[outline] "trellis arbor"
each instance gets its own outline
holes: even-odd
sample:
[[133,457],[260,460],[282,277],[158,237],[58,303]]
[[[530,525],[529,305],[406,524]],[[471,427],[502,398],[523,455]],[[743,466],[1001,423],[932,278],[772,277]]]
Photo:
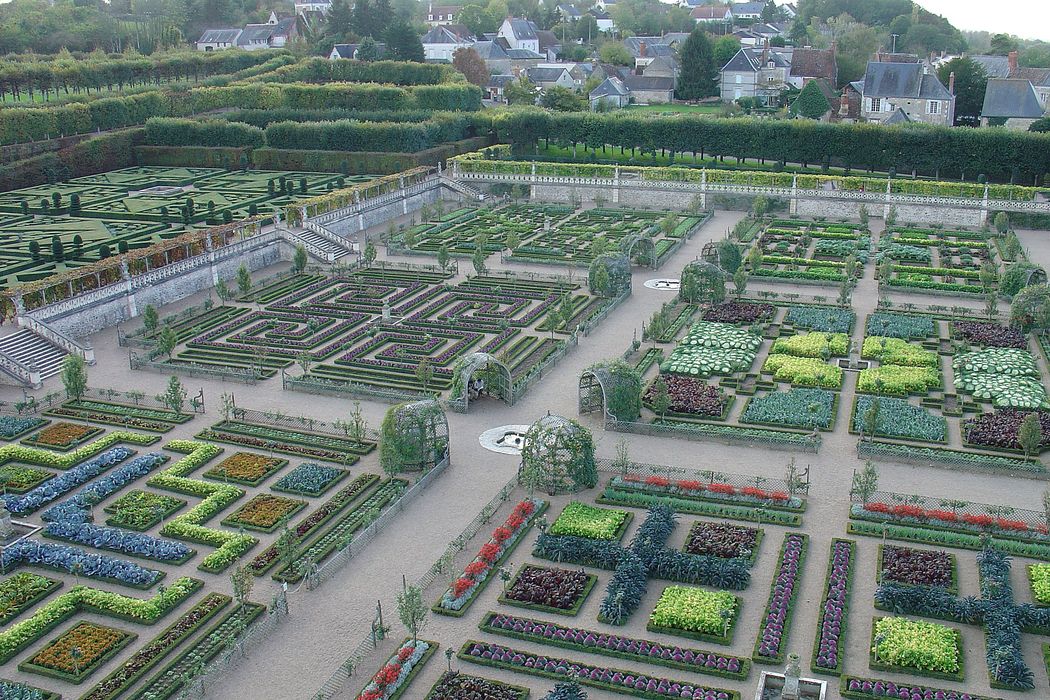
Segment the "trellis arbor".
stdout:
[[591,432],[575,421],[561,416],[548,414],[531,425],[524,438],[522,450],[522,461],[519,471],[519,480],[530,489],[542,488],[550,495],[577,491],[595,486],[598,479],[594,456],[594,445]]
[[448,424],[444,412],[436,401],[431,399],[395,405],[389,409],[381,425],[380,438],[380,463],[385,472],[392,475],[412,471],[428,471],[448,456],[449,442]]
[[466,410],[470,401],[478,398],[484,393],[503,400],[509,405],[513,404],[513,382],[511,372],[507,365],[491,354],[480,352],[475,352],[462,359],[454,369],[454,377],[450,398],[450,402],[456,410]]
[[579,383],[578,407],[581,414],[588,413],[600,410],[619,421],[635,421],[640,417],[642,384],[641,377],[636,369],[622,361],[607,363],[598,363],[583,371]]
[[725,284],[726,274],[719,266],[710,263],[701,261],[694,261],[685,266],[681,274],[679,295],[682,301],[689,303],[699,303],[706,302],[715,303],[723,301],[725,297]]
[[650,267],[655,268],[657,259],[656,250],[656,244],[653,238],[647,235],[637,233],[628,236],[621,241],[620,247],[623,254],[630,260],[636,260],[641,264]]
[[630,261],[626,254],[618,253],[607,253],[596,257],[590,266],[588,278],[590,293],[605,297],[617,297],[621,294],[631,289],[631,278]]

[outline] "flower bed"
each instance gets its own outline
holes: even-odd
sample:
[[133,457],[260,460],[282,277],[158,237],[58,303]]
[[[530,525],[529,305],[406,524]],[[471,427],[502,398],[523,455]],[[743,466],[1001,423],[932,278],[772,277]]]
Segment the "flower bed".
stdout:
[[796,357],[791,355],[777,354],[769,354],[762,368],[763,373],[773,374],[775,380],[790,382],[792,385],[836,389],[842,386],[843,372],[841,368],[827,364],[824,360],[817,358]]
[[8,464],[0,468],[0,487],[6,492],[22,494],[38,486],[56,475],[51,472],[37,468]]
[[856,399],[851,424],[851,432],[864,434],[870,436],[865,421],[865,415],[873,402],[879,402],[879,411],[875,429],[876,436],[934,442],[947,442],[947,420],[920,406],[915,406],[900,398],[859,395]]
[[[1022,422],[1033,412],[1009,409],[1003,409],[981,415],[963,422],[962,430],[966,443],[977,446],[1019,451],[1023,450],[1017,437]],[[1035,414],[1039,420],[1041,432],[1040,450],[1050,445],[1050,411],[1036,411]]]
[[26,445],[62,451],[67,451],[105,432],[100,428],[65,422],[58,422],[43,429],[31,436],[22,440],[22,443]]
[[648,621],[647,630],[721,644],[731,644],[735,625],[741,603],[740,598],[726,591],[708,591],[698,588],[679,586],[668,586],[663,591]]
[[785,651],[782,646],[785,637],[789,634],[793,611],[792,607],[796,601],[799,586],[798,585],[808,546],[808,536],[800,533],[786,533],[781,549],[778,566],[772,582],[770,595],[752,657],[755,662],[771,664],[783,662]]
[[693,524],[687,537],[684,551],[691,554],[706,555],[725,559],[738,558],[745,559],[752,563],[756,560],[763,532],[761,529],[735,525],[728,523],[715,523],[699,521]]
[[14,440],[48,423],[48,421],[40,418],[30,417],[0,416],[0,439],[7,440]]
[[870,668],[958,681],[964,680],[960,633],[956,629],[935,623],[898,617],[873,618]]
[[432,688],[424,700],[526,700],[530,693],[529,689],[524,687],[511,685],[467,674],[457,671],[448,671],[442,675]]
[[749,331],[730,324],[702,321],[695,324],[682,339],[672,352],[669,358],[661,364],[661,372],[706,377],[714,375],[728,375],[749,369],[754,361],[756,353],[762,342],[761,337]]
[[[310,537],[334,517],[381,480],[375,474],[362,474],[341,489],[332,497],[290,529],[297,546]],[[246,564],[255,576],[263,575],[278,559],[278,551],[276,546],[272,544]]]
[[[35,673],[78,684],[88,677],[104,663],[135,639],[137,635],[118,629],[84,621],[79,623],[51,642],[29,659],[18,665],[19,670]],[[79,650],[79,658],[74,658],[73,649]]]
[[227,605],[231,600],[228,596],[213,592],[208,594],[181,617],[152,639],[142,648],[80,698],[80,700],[114,700],[170,653],[180,644],[197,631]]
[[597,581],[596,577],[581,570],[574,571],[526,564],[521,567],[507,589],[498,599],[501,603],[524,608],[571,616],[576,615]]
[[740,506],[717,502],[710,502],[700,499],[681,498],[668,494],[658,494],[619,489],[613,486],[608,486],[596,500],[600,503],[641,508],[648,508],[659,505],[669,506],[678,513],[731,519],[757,523],[773,523],[786,526],[800,526],[803,518],[797,513],[774,509],[763,506]]
[[551,535],[573,535],[592,539],[609,540],[619,540],[630,521],[630,513],[623,511],[593,507],[577,501],[571,501],[564,509],[549,529]]
[[62,700],[59,694],[26,684],[0,679],[0,696],[6,700]]
[[561,681],[571,674],[583,685],[627,695],[658,700],[665,698],[689,698],[693,700],[740,700],[740,694],[735,691],[705,687],[690,683],[657,678],[609,667],[601,667],[578,663],[568,659],[538,655],[503,646],[468,640],[459,651],[458,657],[465,661]]
[[272,490],[315,497],[320,496],[349,475],[348,471],[331,467],[305,462],[294,469],[272,485]]
[[62,586],[62,582],[32,573],[26,572],[19,572],[0,582],[0,625],[6,624]]
[[858,375],[857,390],[861,392],[882,395],[891,395],[926,394],[931,390],[939,388],[942,384],[939,369],[926,367],[909,367],[893,365],[883,365],[862,370]]
[[[29,514],[65,495],[74,488],[92,479],[130,456],[134,453],[128,448],[118,447],[111,449],[92,459],[78,465],[20,496],[2,496],[6,506],[11,513],[22,515]],[[146,460],[152,461],[147,455]]]
[[908,700],[1000,700],[963,691],[935,688],[917,685],[912,685],[886,680],[863,678],[852,676],[843,676],[840,686],[840,691],[843,697],[859,700],[867,700],[871,698],[908,698]]
[[[985,547],[984,538],[978,535],[919,526],[903,525],[858,519],[853,514],[847,525],[847,533],[880,538],[884,536],[888,539],[932,545],[974,550],[981,550]],[[1018,556],[1046,561],[1050,561],[1050,546],[1033,542],[1027,542],[999,537],[992,537],[989,544],[1004,552]]]
[[267,478],[282,467],[288,464],[288,460],[273,458],[251,453],[238,452],[226,458],[203,474],[203,476],[227,482],[232,482],[252,486],[258,486]]
[[913,343],[895,337],[868,336],[863,340],[861,357],[867,359],[875,359],[886,365],[910,366],[915,367],[939,367],[939,357],[937,353],[925,349]]
[[137,445],[150,445],[160,438],[154,435],[147,435],[122,431],[115,431],[105,435],[90,443],[63,454],[59,454],[53,451],[11,444],[0,447],[0,466],[12,461],[42,467],[66,470],[79,465],[83,462],[104,452],[118,443],[127,443]]
[[924,340],[936,334],[936,326],[934,320],[929,317],[883,312],[876,312],[868,316],[866,324],[866,336],[876,336]]
[[187,501],[170,496],[139,490],[133,490],[115,500],[104,508],[104,512],[112,514],[106,521],[107,525],[141,531],[148,530],[186,505]]
[[258,494],[233,513],[222,520],[222,524],[231,527],[242,527],[246,529],[264,532],[272,532],[282,525],[285,521],[307,505],[305,501],[288,498],[283,496],[268,494]]
[[989,347],[997,347],[1027,349],[1027,342],[1024,333],[1016,327],[1008,327],[993,323],[970,321],[953,321],[952,326],[953,334],[969,343]]
[[436,613],[454,616],[462,616],[489,581],[492,573],[517,545],[534,521],[536,517],[546,509],[547,502],[537,499],[524,499],[518,503],[501,526],[495,530],[490,538],[480,549],[478,554],[431,609]]
[[745,423],[768,425],[813,428],[828,430],[833,426],[837,395],[822,389],[794,388],[785,392],[772,392],[762,397],[753,397],[749,399],[739,421]]
[[[804,511],[806,506],[805,501],[797,496],[791,496],[787,492],[768,490],[750,486],[738,487],[720,481],[702,481],[691,479],[674,480],[660,476],[643,477],[629,474],[625,477],[613,476],[606,486],[613,488],[633,490],[655,495],[666,495],[732,504],[755,505],[781,510]],[[721,476],[712,471],[710,477]]]
[[372,678],[362,691],[356,696],[356,700],[393,700],[401,696],[426,662],[437,649],[437,643],[419,640],[406,639],[400,646],[397,652],[388,659],[386,663]]
[[850,333],[856,318],[852,310],[835,307],[815,306],[792,306],[788,310],[784,320],[797,328],[828,333]]
[[704,674],[741,680],[747,679],[751,660],[709,651],[667,645],[651,641],[573,627],[568,627],[541,620],[488,612],[479,625],[480,630],[494,634],[557,647],[657,665]]
[[955,532],[992,533],[1000,536],[1029,541],[1050,542],[1045,523],[1029,526],[1026,522],[983,513],[975,514],[961,514],[956,511],[942,508],[930,509],[907,503],[896,503],[890,504],[876,501],[863,504],[851,504],[851,517],[855,517],[882,521],[896,521],[905,524],[917,524],[945,529]]
[[774,307],[769,304],[761,304],[742,302],[724,302],[712,306],[705,310],[702,317],[706,321],[732,323],[751,323],[771,318],[774,312]]
[[1030,584],[1035,602],[1041,605],[1050,605],[1050,564],[1029,564],[1027,570]]
[[952,591],[956,590],[955,558],[952,554],[939,550],[924,550],[888,545],[880,545],[878,570],[880,583],[890,582],[911,585],[920,585],[940,587]]
[[[667,387],[671,413],[719,418],[723,416],[730,399],[718,387],[709,385],[703,380],[683,375],[667,374],[662,376]],[[643,397],[643,402],[651,407],[653,402],[655,379],[648,387]]]
[[771,353],[791,355],[796,357],[819,358],[826,359],[832,357],[840,357],[848,354],[850,341],[848,336],[843,333],[808,332],[786,337],[777,338],[772,344]]
[[206,429],[197,435],[198,439],[220,442],[289,454],[294,456],[310,458],[347,465],[355,464],[360,457],[375,449],[375,443],[366,441],[362,444],[348,438],[296,430],[291,430],[238,421],[226,420]]
[[844,659],[848,606],[856,555],[856,545],[854,541],[835,538],[832,542],[818,624],[818,630],[814,643],[813,659],[811,667],[814,672],[838,676],[841,672]]

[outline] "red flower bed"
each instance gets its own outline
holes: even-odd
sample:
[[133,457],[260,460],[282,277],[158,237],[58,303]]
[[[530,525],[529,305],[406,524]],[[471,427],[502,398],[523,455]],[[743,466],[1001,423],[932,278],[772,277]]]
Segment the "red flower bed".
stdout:
[[[663,375],[664,382],[667,386],[671,412],[716,417],[722,416],[727,400],[726,396],[716,387],[707,384],[701,380],[690,377],[673,375]],[[643,401],[651,404],[654,393],[653,384],[650,384],[643,397]]]
[[505,594],[505,598],[518,602],[570,611],[580,600],[585,593],[590,576],[583,570],[569,570],[529,565],[524,565],[513,584]]
[[[963,431],[969,444],[1019,450],[1022,449],[1017,437],[1020,426],[1030,412],[1010,409],[1003,409],[976,417],[964,422]],[[1039,419],[1042,437],[1041,446],[1050,446],[1050,411],[1036,411]]]
[[953,323],[954,333],[968,342],[990,347],[1000,347],[1026,349],[1027,345],[1024,334],[1018,329],[1013,327],[1007,327],[992,323],[969,321],[957,321]]
[[769,304],[758,304],[742,302],[725,302],[710,307],[703,313],[703,320],[730,323],[750,323],[772,317],[774,310],[773,306]]
[[725,523],[695,522],[688,535],[685,551],[691,554],[707,555],[722,558],[749,558],[757,547],[759,533],[757,529]]
[[881,580],[911,585],[927,585],[948,588],[952,586],[953,558],[949,553],[939,550],[922,550],[905,547],[887,545],[883,547]]

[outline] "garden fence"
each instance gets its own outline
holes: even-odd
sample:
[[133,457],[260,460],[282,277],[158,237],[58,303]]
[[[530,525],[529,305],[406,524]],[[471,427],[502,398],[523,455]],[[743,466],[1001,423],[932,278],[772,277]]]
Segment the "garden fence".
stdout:
[[222,381],[229,380],[254,385],[260,378],[254,369],[249,368],[215,367],[200,365],[193,363],[175,363],[155,362],[149,359],[143,359],[133,353],[129,353],[129,363],[132,370],[140,369],[158,372],[170,375],[175,374],[193,377],[203,377],[215,379]]
[[305,583],[309,590],[315,589],[335,574],[382,531],[390,521],[400,513],[438,478],[450,464],[448,452],[445,457],[423,475],[395,501],[382,512],[379,517],[352,539],[350,543],[330,557],[321,565],[311,570],[307,575]]
[[632,291],[629,287],[617,297],[613,299],[585,321],[578,326],[578,331],[587,336],[614,310],[624,303],[631,295]]
[[770,430],[765,434],[749,434],[730,431],[733,426],[712,425],[720,430],[716,432],[706,432],[701,429],[709,424],[697,424],[695,428],[686,424],[657,424],[616,420],[613,416],[607,415],[604,428],[609,431],[655,436],[667,436],[699,441],[708,441],[731,445],[768,448],[774,447],[817,454],[822,443],[822,437],[818,434]]
[[671,480],[699,480],[708,484],[715,483],[729,484],[739,489],[753,487],[773,492],[778,491],[808,494],[810,484],[808,467],[802,469],[792,489],[786,479],[731,473],[708,469],[697,469],[675,466],[657,465],[645,463],[631,462],[625,471],[618,466],[614,460],[606,458],[595,458],[596,467],[599,472],[621,476],[625,474],[646,478],[655,476],[667,478]]
[[[458,536],[452,540],[447,549],[415,583],[420,590],[424,591],[435,582],[440,575],[448,573],[446,566],[481,530],[508,499],[517,486],[517,477],[515,476],[503,486],[490,502],[486,504]],[[364,661],[374,653],[376,646],[371,634],[368,634],[314,695],[312,700],[328,700],[338,694],[346,682],[353,676]]]
[[554,352],[541,363],[531,368],[521,377],[514,382],[511,392],[511,404],[516,403],[526,392],[531,385],[543,377],[544,373],[551,368],[573,348],[579,344],[578,333],[574,333],[561,342]]
[[[926,510],[952,511],[961,519],[967,516],[989,516],[1023,522],[1030,528],[1047,525],[1047,512],[998,505],[967,501],[962,499],[948,499],[921,495],[879,491],[874,491],[866,501],[868,503],[881,503],[891,506],[913,506]],[[864,500],[855,492],[851,492],[851,503],[861,504]]]
[[282,380],[284,390],[300,391],[306,393],[343,395],[352,398],[356,398],[394,403],[417,401],[434,397],[430,393],[414,392],[384,388],[351,382],[334,381],[318,377],[305,376],[295,377],[283,373]]
[[[130,391],[126,392],[112,389],[103,389],[87,387],[82,397],[83,400],[95,400],[147,408],[170,412],[171,408],[155,396],[148,395],[144,392]],[[205,413],[204,405],[198,407],[187,401],[187,406],[195,413]],[[45,400],[59,392],[45,396]]]
[[908,452],[898,449],[899,443],[860,439],[857,444],[857,453],[860,457],[927,466],[937,466],[968,471],[1050,480],[1050,474],[1040,460],[1026,461],[1021,456],[993,455],[939,448],[927,448],[919,452]]
[[[246,409],[234,406],[231,416],[237,420],[252,423],[293,430],[301,430],[344,438],[350,437],[347,430],[328,422],[299,416],[289,416],[279,413],[274,413],[252,409]],[[380,437],[378,432],[365,426],[363,438],[370,441],[378,442]]]

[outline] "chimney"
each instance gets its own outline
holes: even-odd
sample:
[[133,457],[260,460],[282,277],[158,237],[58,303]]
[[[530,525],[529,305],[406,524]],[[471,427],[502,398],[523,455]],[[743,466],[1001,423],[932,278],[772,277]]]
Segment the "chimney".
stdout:
[[1015,50],[1008,53],[1009,77],[1014,77],[1018,69],[1018,51]]
[[949,76],[948,92],[954,95],[955,93],[955,84],[956,76],[954,71],[952,71]]
[[647,57],[647,44],[643,41],[639,43],[639,51],[640,57]]
[[844,90],[840,98],[840,103],[839,114],[844,117],[848,116],[849,110],[849,98],[847,94]]

